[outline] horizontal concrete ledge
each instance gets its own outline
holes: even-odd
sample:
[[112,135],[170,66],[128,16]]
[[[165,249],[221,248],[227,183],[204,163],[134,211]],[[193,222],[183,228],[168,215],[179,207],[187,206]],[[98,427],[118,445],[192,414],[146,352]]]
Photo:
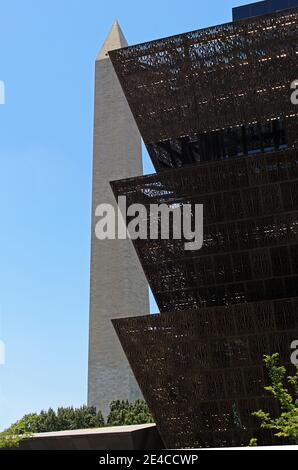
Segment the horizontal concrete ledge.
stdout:
[[31,437],[23,440],[20,445],[20,450],[67,450],[69,449],[78,450],[158,450],[164,447],[155,424],[145,424],[143,425],[121,426],[78,430],[43,433],[35,434]]
[[37,439],[48,437],[61,437],[78,436],[95,435],[99,435],[115,433],[119,434],[120,433],[129,433],[145,429],[154,428],[157,426],[154,424],[144,424],[142,425],[135,425],[119,426],[96,428],[87,429],[64,431],[55,432],[41,433],[35,434],[31,437]]

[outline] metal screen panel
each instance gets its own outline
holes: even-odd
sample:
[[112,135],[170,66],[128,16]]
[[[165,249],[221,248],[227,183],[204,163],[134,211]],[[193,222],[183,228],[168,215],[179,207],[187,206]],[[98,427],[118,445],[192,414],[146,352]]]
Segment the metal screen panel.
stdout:
[[164,203],[168,205],[187,203],[204,205],[204,239],[203,248],[198,251],[185,251],[184,244],[186,240],[151,240],[135,240],[134,245],[161,312],[256,301],[298,296],[298,150],[289,150],[270,154],[244,158],[222,162],[214,162],[111,183],[116,197],[127,196],[127,204],[142,203],[147,209],[147,217],[145,221],[149,235],[151,217],[150,212],[150,205]]
[[221,447],[228,446],[247,446],[252,437],[257,437],[260,444],[269,445],[280,441],[274,441],[270,433],[261,432],[251,413],[260,409],[278,413],[277,405],[264,390],[269,381],[263,362],[263,355],[279,352],[284,364],[289,365],[291,351],[290,346],[292,341],[298,338],[298,299],[289,299],[282,301],[245,304],[229,307],[203,309],[196,311],[177,312],[133,318],[112,320],[115,328],[139,385],[156,421],[161,436],[167,448]]
[[[240,151],[254,151],[254,141],[258,152],[262,145],[256,142],[257,138],[265,139],[268,131],[253,128],[268,125],[272,119],[282,119],[285,127],[287,145],[293,146],[297,139],[297,109],[290,101],[290,84],[296,77],[298,61],[297,49],[298,19],[298,9],[294,9],[233,23],[229,23],[162,39],[109,52],[111,59],[141,133],[157,168],[180,166],[201,159],[202,148],[207,145],[210,155],[210,145],[219,157],[223,154],[233,155],[238,142],[243,140]],[[225,133],[203,139],[203,134],[218,132],[231,127],[232,136]],[[243,126],[244,138],[241,134],[239,127]],[[244,149],[248,141],[250,150]],[[195,149],[198,144],[201,150]]]
[[170,240],[151,239],[135,240],[134,245],[160,310],[161,315],[115,320],[114,325],[142,391],[153,413],[166,446],[171,448],[232,446],[247,445],[251,437],[258,437],[260,444],[272,444],[272,436],[257,429],[251,412],[261,408],[277,414],[276,404],[265,395],[264,386],[268,381],[262,362],[263,354],[279,352],[284,363],[289,363],[291,341],[298,339],[297,307],[298,280],[298,109],[290,100],[290,84],[296,77],[298,61],[298,8],[274,14],[204,29],[138,45],[111,52],[110,57],[158,174],[111,182],[115,196],[126,196],[128,205],[141,203],[149,210],[143,219],[148,231],[152,220],[150,204],[166,204],[170,207],[186,204],[204,204],[204,244],[200,251],[186,251],[184,245],[187,240]]

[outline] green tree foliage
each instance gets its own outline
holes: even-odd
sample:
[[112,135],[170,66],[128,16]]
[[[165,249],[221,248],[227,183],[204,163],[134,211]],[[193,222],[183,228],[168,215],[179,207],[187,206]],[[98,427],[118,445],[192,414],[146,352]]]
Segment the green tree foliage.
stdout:
[[0,434],[0,447],[17,447],[22,439],[36,433],[73,430],[80,429],[84,429],[102,427],[104,426],[104,421],[101,411],[98,412],[95,407],[82,406],[82,407],[76,409],[72,407],[65,408],[61,407],[56,412],[51,408],[47,411],[41,411],[39,414],[35,413],[28,414],[18,421],[10,426],[9,428]]
[[258,446],[258,442],[256,438],[253,438],[250,440],[249,447],[253,447]]
[[10,429],[14,430],[16,428],[21,432],[39,433],[46,432],[62,431],[100,427],[104,426],[104,420],[101,412],[94,407],[83,406],[79,408],[67,407],[66,408],[62,407],[58,408],[56,413],[51,407],[48,411],[43,411],[39,414],[30,414],[26,415],[18,422],[12,425]]
[[[35,413],[28,414],[12,425],[0,434],[0,448],[18,447],[22,439],[29,437],[35,433],[62,431],[93,428],[99,428],[105,426],[103,414],[94,407],[83,406],[79,408],[70,407],[64,408],[58,408],[56,412],[51,408],[47,411],[41,411],[39,414]],[[110,406],[110,413],[107,422],[107,426],[127,425],[152,423],[153,419],[149,411],[147,404],[142,400],[138,400],[132,404],[127,401],[113,401]]]
[[281,411],[280,415],[276,418],[271,417],[270,414],[260,410],[252,414],[256,417],[261,421],[261,428],[274,431],[275,436],[282,438],[288,438],[291,443],[298,444],[298,366],[296,366],[295,376],[287,376],[287,372],[285,367],[280,365],[280,361],[279,354],[276,353],[271,356],[264,356],[264,361],[268,370],[271,382],[271,385],[265,388],[279,403]]
[[145,401],[143,400],[138,400],[132,403],[125,401],[116,400],[111,403],[110,408],[110,412],[107,421],[107,426],[132,425],[140,424],[153,423],[154,422],[153,418]]
[[0,433],[0,449],[17,448],[19,445],[22,439],[23,439],[30,436],[30,434],[22,434],[22,435],[14,433],[14,432],[6,430]]

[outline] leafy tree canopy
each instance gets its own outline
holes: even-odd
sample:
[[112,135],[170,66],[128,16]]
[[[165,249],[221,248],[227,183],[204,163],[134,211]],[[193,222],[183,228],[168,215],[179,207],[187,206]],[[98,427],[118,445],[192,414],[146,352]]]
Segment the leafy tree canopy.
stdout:
[[[46,411],[42,411],[39,413],[32,413],[26,415],[0,434],[0,448],[17,447],[22,439],[30,436],[35,433],[62,431],[93,428],[98,428],[106,426],[102,413],[94,407],[83,406],[79,408],[67,407],[61,407],[54,411],[51,407]],[[129,425],[151,423],[153,419],[149,411],[147,404],[142,400],[138,400],[133,403],[118,400],[112,402],[110,406],[110,412],[107,421],[107,426]]]
[[83,429],[100,427],[104,426],[104,420],[101,412],[94,407],[83,406],[79,408],[67,407],[66,408],[62,407],[58,408],[56,412],[51,408],[47,411],[41,411],[39,414],[35,413],[28,414],[12,425],[10,427],[0,434],[0,448],[11,447],[17,447],[22,439],[36,433],[73,430],[78,429]]
[[145,401],[143,400],[138,400],[132,403],[125,401],[116,400],[111,403],[110,408],[110,412],[108,416],[107,423],[108,426],[129,425],[133,425],[149,423],[153,423],[154,420]]
[[280,361],[279,354],[276,353],[271,356],[264,356],[264,361],[268,370],[271,383],[271,385],[265,388],[279,403],[281,412],[279,416],[275,418],[268,413],[261,410],[253,413],[253,416],[257,417],[260,421],[261,428],[271,430],[273,431],[276,437],[289,439],[290,443],[298,444],[298,366],[295,366],[296,370],[294,376],[287,376],[287,372],[285,367],[280,365]]

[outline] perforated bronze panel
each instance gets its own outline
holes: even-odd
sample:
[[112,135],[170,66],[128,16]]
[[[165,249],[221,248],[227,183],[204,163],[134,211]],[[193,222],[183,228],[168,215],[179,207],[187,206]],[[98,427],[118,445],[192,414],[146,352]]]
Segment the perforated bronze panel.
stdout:
[[[271,119],[282,118],[285,125],[288,145],[292,146],[297,140],[297,107],[290,102],[290,84],[296,77],[298,66],[298,46],[297,42],[298,28],[298,8],[273,14],[216,26],[133,46],[110,52],[110,57],[142,135],[157,169],[167,166],[180,166],[189,161],[185,150],[193,141],[201,143],[199,134],[230,128],[237,134],[241,133],[239,126],[250,126],[246,133],[253,133],[253,140],[262,135],[266,138],[269,130],[264,128],[263,133],[253,131],[253,125],[267,126]],[[227,155],[234,150],[229,150],[230,144],[224,145],[227,134],[212,139],[213,144],[221,147],[220,153]],[[239,136],[235,135],[231,141],[235,146]],[[189,160],[200,159],[200,155],[196,155]]]
[[[298,62],[298,8],[275,14],[217,26],[110,52],[110,57],[156,169],[165,171],[156,174],[111,183],[115,196],[127,196],[127,204],[140,203],[147,206],[164,203],[170,206],[188,204],[204,204],[204,243],[201,251],[185,251],[184,240],[135,240],[134,245],[161,312],[159,316],[115,320],[114,324],[137,379],[155,418],[167,447],[203,447],[247,445],[252,436],[259,437],[259,443],[272,443],[271,436],[257,431],[250,412],[261,408],[277,412],[271,400],[264,396],[265,372],[262,363],[262,355],[279,351],[284,362],[289,362],[291,341],[298,338],[297,308],[298,279],[298,108],[291,103],[291,82],[297,78]],[[148,230],[152,221],[149,210],[144,219]]]
[[247,446],[251,437],[259,437],[259,444],[274,444],[270,434],[260,432],[250,412],[262,409],[277,413],[276,405],[264,391],[264,386],[269,382],[266,371],[262,365],[263,354],[279,353],[284,364],[289,364],[291,351],[290,346],[293,340],[298,338],[298,299],[276,302],[252,303],[228,307],[202,309],[198,311],[177,312],[133,318],[112,320],[131,366],[146,400],[154,416],[162,438],[167,448],[239,446]]
[[134,245],[161,312],[190,309],[206,306],[225,305],[243,302],[292,297],[298,295],[298,150],[288,150],[283,152],[206,164],[111,183],[116,196],[127,196],[127,204],[140,203],[148,207],[146,222],[149,234],[150,220],[150,204],[198,203],[204,205],[204,247],[198,251],[185,251],[184,240],[135,240]]

